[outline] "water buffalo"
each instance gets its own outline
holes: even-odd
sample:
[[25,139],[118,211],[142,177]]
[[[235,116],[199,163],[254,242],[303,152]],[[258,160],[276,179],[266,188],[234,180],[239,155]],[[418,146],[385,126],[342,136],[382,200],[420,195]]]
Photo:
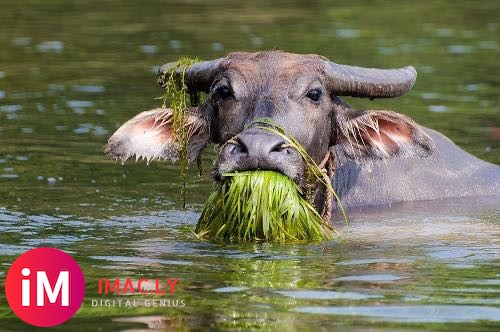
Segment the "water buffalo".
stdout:
[[[223,58],[192,64],[184,74],[189,90],[209,93],[205,103],[188,111],[187,129],[189,134],[188,149],[189,161],[195,159],[210,141],[220,146],[213,173],[215,180],[221,180],[225,172],[265,169],[281,172],[300,184],[304,182],[304,163],[299,153],[280,137],[253,124],[257,118],[269,118],[298,140],[315,161],[325,167],[325,160],[329,160],[333,186],[337,191],[344,205],[349,207],[387,204],[398,202],[478,195],[495,195],[500,193],[500,167],[483,161],[462,150],[440,133],[419,125],[405,115],[386,110],[354,110],[338,97],[345,96],[376,99],[401,96],[412,88],[418,74],[412,66],[398,69],[375,69],[336,64],[321,56],[292,54],[278,51],[252,53],[232,53]],[[173,137],[171,110],[161,108],[141,113],[126,123],[109,139],[105,152],[123,160],[135,155],[147,159],[176,159],[178,147]],[[323,209],[324,198],[321,190],[317,190],[315,203],[318,210]],[[172,68],[171,63],[161,67],[160,74]]]

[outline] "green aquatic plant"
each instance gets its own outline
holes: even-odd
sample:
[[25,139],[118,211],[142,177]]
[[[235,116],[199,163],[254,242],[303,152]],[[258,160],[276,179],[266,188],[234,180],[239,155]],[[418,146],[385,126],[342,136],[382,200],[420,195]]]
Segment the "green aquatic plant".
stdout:
[[[179,168],[183,183],[182,185],[181,194],[183,198],[183,205],[185,208],[186,202],[186,173],[188,165],[188,132],[186,124],[188,120],[188,109],[192,106],[197,106],[201,98],[201,92],[197,91],[190,91],[187,86],[186,81],[186,70],[193,64],[201,60],[197,58],[189,58],[185,57],[172,64],[168,71],[162,74],[158,80],[161,86],[165,89],[165,93],[161,98],[163,102],[162,108],[168,107],[172,109],[172,122],[173,134],[178,146]],[[198,160],[197,165],[201,175],[201,164]]]
[[284,241],[291,240],[319,240],[332,238],[334,234],[333,228],[319,214],[309,201],[305,199],[299,186],[285,175],[271,171],[253,171],[248,172],[224,174],[226,180],[211,194],[198,222],[196,229],[198,236],[205,238],[218,238],[228,240],[239,240],[243,241],[252,240]]

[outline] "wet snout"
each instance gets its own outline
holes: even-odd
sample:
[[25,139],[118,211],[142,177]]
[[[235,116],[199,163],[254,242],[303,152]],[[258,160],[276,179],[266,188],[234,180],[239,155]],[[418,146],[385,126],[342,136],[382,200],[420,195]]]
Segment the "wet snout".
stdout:
[[278,136],[260,129],[250,129],[240,136],[230,142],[230,152],[237,157],[247,157],[255,159],[258,162],[271,162],[275,159],[282,158],[282,155],[290,153],[287,149],[284,139]]
[[221,179],[224,173],[240,171],[265,170],[270,170],[282,173],[299,183],[301,171],[303,167],[301,158],[299,153],[288,145],[283,138],[265,129],[252,127],[246,130],[236,137],[228,141],[221,150],[219,155],[214,174],[216,179]]

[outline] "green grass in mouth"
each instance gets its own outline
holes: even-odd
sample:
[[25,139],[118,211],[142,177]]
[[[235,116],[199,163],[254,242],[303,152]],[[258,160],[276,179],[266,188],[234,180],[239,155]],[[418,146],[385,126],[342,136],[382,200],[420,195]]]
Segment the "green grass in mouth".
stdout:
[[334,234],[333,228],[323,220],[314,207],[303,197],[300,187],[285,175],[271,171],[254,171],[247,172],[224,174],[226,179],[210,196],[206,204],[196,227],[196,232],[200,237],[244,241],[255,240],[278,241],[301,240],[320,240],[332,238]]

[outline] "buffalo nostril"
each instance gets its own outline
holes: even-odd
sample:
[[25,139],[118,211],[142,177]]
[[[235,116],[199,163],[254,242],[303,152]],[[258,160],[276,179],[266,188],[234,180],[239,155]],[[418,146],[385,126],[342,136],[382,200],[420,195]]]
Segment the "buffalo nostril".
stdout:
[[288,144],[283,144],[281,148],[288,154],[291,154],[292,152],[293,147],[292,145],[287,143]]
[[248,154],[248,151],[246,145],[238,139],[232,139],[227,142],[230,146],[230,151],[229,149],[230,154]]
[[289,144],[287,144],[283,141],[281,141],[276,143],[271,147],[270,152],[270,153],[275,152],[285,152],[288,154],[290,153],[289,148]]

